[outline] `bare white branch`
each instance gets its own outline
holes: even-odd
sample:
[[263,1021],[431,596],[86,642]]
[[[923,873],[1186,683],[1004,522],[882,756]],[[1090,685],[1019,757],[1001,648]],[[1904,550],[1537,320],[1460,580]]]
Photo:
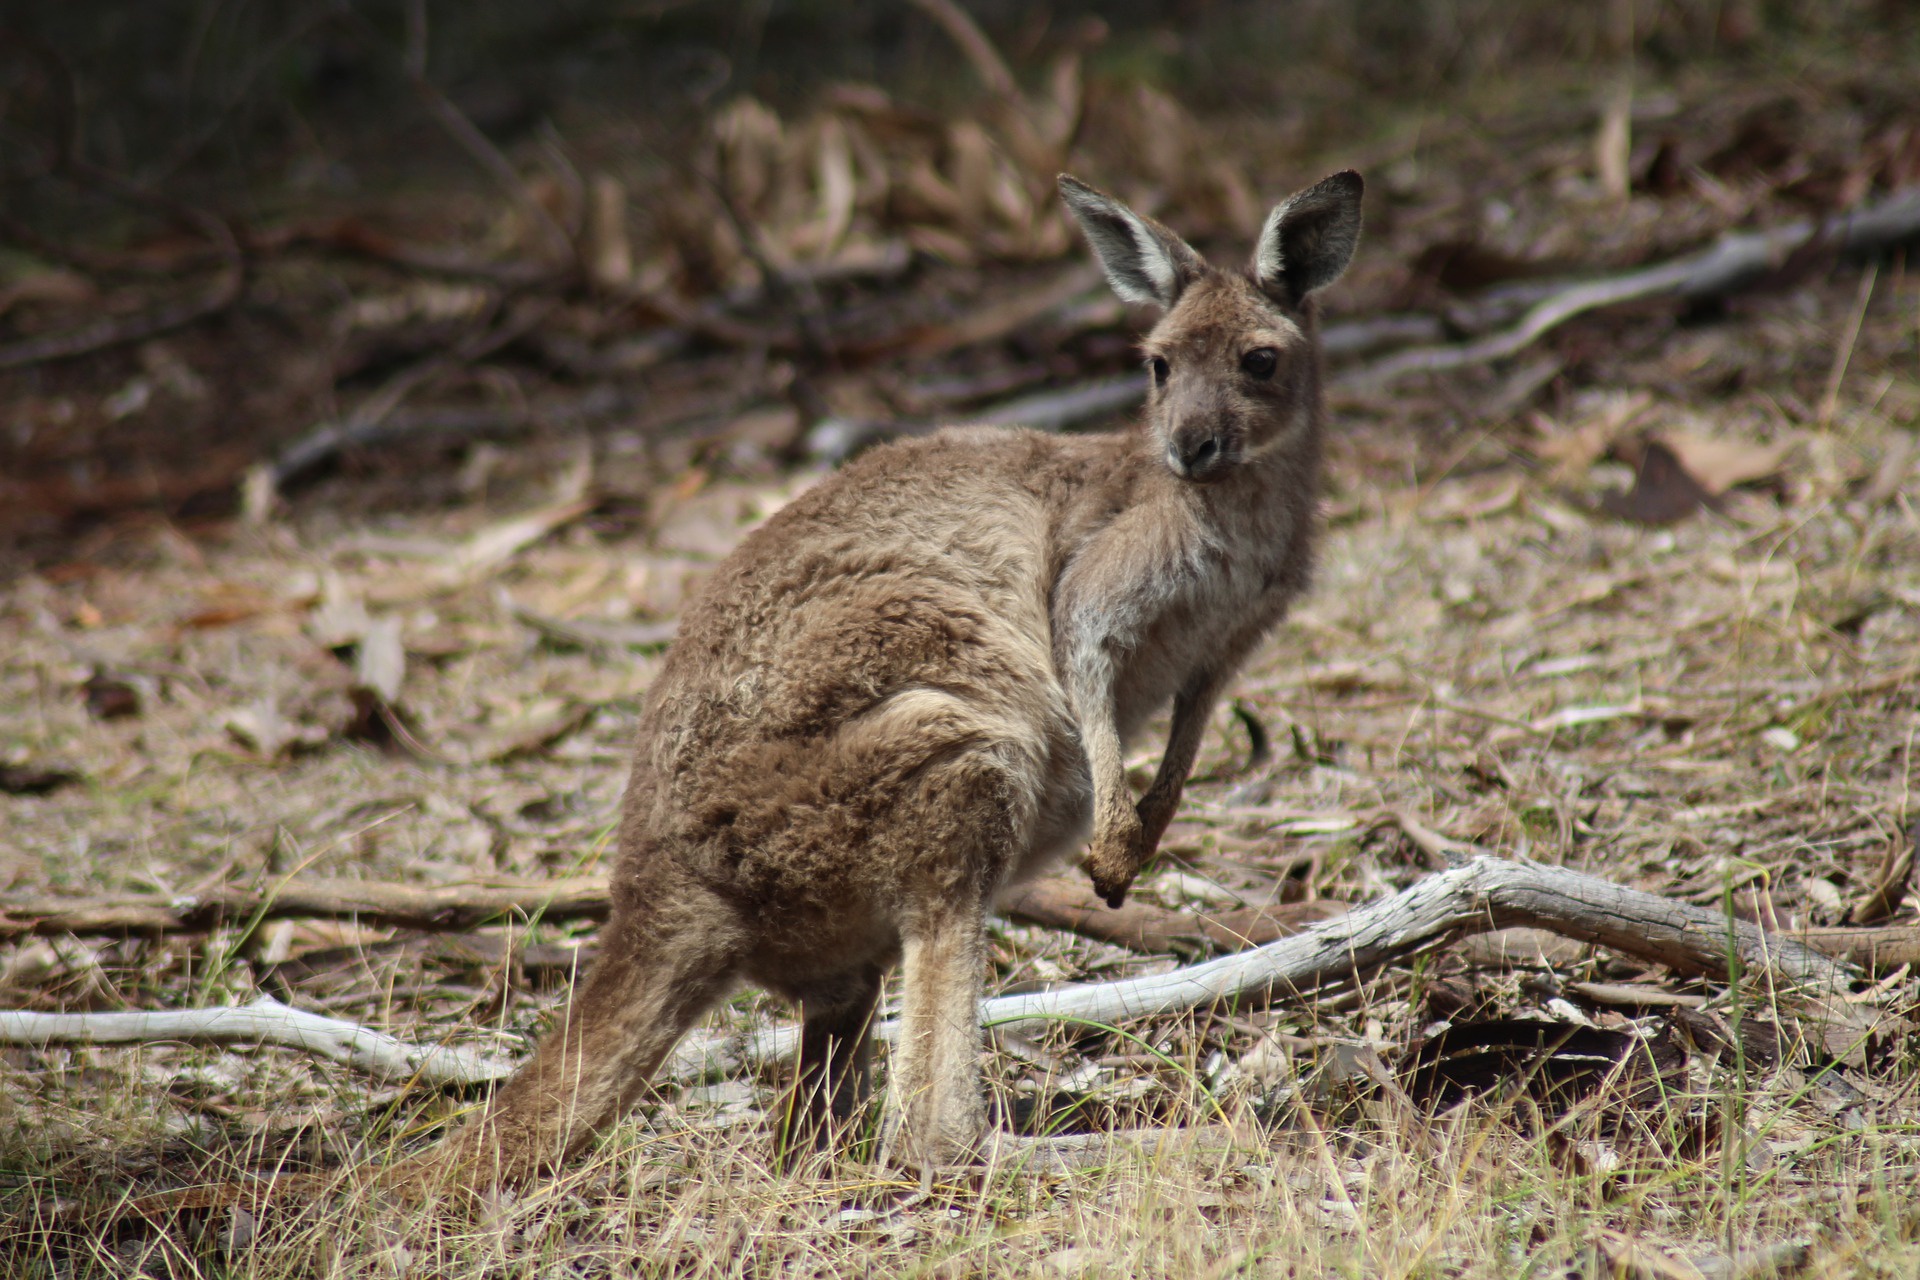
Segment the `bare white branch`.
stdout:
[[[1301,996],[1334,981],[1368,973],[1470,935],[1519,926],[1544,929],[1679,971],[1729,980],[1736,965],[1745,980],[1830,991],[1850,980],[1852,969],[1787,938],[1765,933],[1750,922],[1562,868],[1525,860],[1477,856],[1404,890],[1260,947],[1157,975],[1000,997],[982,1002],[981,1021],[994,1028],[1070,1020],[1112,1024],[1191,1011],[1238,999]],[[662,1079],[684,1081],[749,1070],[791,1057],[799,1040],[796,1028],[778,1028],[747,1037],[691,1036],[668,1061]],[[875,1033],[890,1040],[897,1026],[884,1022]]]
[[170,1042],[280,1046],[313,1053],[389,1080],[412,1080],[431,1085],[486,1083],[506,1078],[514,1065],[451,1046],[410,1044],[362,1025],[303,1011],[265,996],[245,1006],[142,1012],[60,1014],[11,1011],[0,1013],[0,1043],[40,1047],[54,1043],[143,1044]]

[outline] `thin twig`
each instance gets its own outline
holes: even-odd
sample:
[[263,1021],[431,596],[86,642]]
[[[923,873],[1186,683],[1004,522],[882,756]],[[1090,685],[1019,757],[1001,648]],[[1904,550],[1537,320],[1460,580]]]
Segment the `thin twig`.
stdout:
[[240,271],[224,270],[216,283],[194,298],[162,305],[133,316],[115,317],[0,347],[0,370],[67,359],[156,337],[225,311],[238,299],[243,284]]
[[[1339,949],[1350,969],[1370,970],[1426,946],[1414,936],[1440,927],[1420,912],[1433,910],[1429,897],[1472,919],[1456,925],[1465,932],[1521,925],[1544,928],[1692,972],[1717,972],[1725,967],[1726,921],[1719,915],[1592,877],[1520,860],[1507,862],[1431,832],[1405,815],[1394,812],[1392,819],[1427,851],[1444,861],[1468,860],[1396,897],[1362,905],[1344,919],[1313,925],[1319,946]],[[549,881],[511,881],[425,886],[365,881],[297,879],[266,888],[228,887],[190,897],[152,894],[86,898],[17,896],[0,907],[0,941],[27,936],[195,933],[242,920],[349,917],[371,925],[460,932],[506,918],[536,918],[551,922],[607,919],[611,909],[608,882],[600,876]],[[1920,931],[1908,926],[1823,929],[1805,935],[1825,958],[1782,940],[1765,941],[1742,921],[1736,929],[1750,969],[1765,967],[1770,947],[1791,976],[1834,976],[1845,963],[1920,945]],[[1361,942],[1380,926],[1376,916],[1391,909],[1419,916],[1418,929],[1389,943]],[[1286,907],[1266,910],[1293,925],[1296,913]],[[1195,918],[1191,933],[1208,935],[1207,917]],[[1232,945],[1234,939],[1215,937],[1215,945]]]
[[1837,411],[1841,389],[1872,295],[1877,278],[1878,261],[1869,264],[1858,287],[1855,304],[1850,316],[1845,333],[1837,349],[1817,415],[1818,424],[1823,430],[1830,425]]
[[1003,101],[1018,103],[1018,87],[1010,68],[989,39],[969,15],[952,0],[912,0],[913,4],[934,21],[959,48],[988,91]]

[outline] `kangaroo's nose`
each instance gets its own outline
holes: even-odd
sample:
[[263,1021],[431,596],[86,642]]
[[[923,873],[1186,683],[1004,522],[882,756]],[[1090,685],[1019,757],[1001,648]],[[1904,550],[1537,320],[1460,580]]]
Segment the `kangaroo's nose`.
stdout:
[[1204,480],[1212,478],[1221,461],[1222,451],[1218,438],[1210,432],[1183,433],[1170,442],[1168,449],[1169,466],[1179,475],[1191,480]]

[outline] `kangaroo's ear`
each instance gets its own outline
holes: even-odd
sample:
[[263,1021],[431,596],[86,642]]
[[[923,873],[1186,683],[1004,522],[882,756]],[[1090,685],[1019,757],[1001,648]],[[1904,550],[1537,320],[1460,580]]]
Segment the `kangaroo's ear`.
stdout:
[[1332,175],[1281,202],[1268,215],[1254,252],[1253,273],[1262,290],[1285,307],[1298,307],[1308,295],[1336,281],[1349,264],[1361,233],[1363,181],[1358,173],[1350,170]]
[[1096,254],[1115,293],[1124,301],[1171,307],[1182,291],[1206,269],[1200,256],[1178,236],[1154,220],[1135,213],[1120,202],[1066,174],[1059,175],[1058,184],[1063,199]]

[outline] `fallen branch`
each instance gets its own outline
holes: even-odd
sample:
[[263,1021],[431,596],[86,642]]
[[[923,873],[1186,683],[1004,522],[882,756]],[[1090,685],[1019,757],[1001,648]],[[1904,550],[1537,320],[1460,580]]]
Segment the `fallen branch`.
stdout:
[[1091,264],[1077,264],[1042,283],[996,303],[973,308],[957,320],[901,335],[891,344],[916,360],[924,361],[952,351],[997,341],[1084,298],[1104,296],[1104,276]]
[[[1158,975],[1000,997],[981,1004],[982,1021],[998,1027],[1067,1019],[1109,1023],[1188,1012],[1226,1002],[1302,995],[1444,946],[1460,937],[1518,926],[1540,928],[1685,973],[1730,980],[1731,960],[1748,979],[1832,990],[1852,978],[1851,968],[1783,935],[1768,935],[1748,922],[1572,871],[1525,861],[1479,856],[1395,894],[1250,950]],[[0,918],[0,938],[36,933],[202,931],[219,922],[301,916],[349,916],[371,923],[460,930],[511,914],[557,919],[606,917],[609,904],[605,880],[581,878],[538,885],[405,886],[388,884],[292,882],[272,892],[237,890],[199,901],[146,899],[52,904],[16,900]],[[677,1082],[750,1069],[791,1056],[799,1033],[789,1026],[745,1038],[715,1035],[689,1038],[671,1057],[663,1076]],[[1886,962],[1893,944],[1914,945],[1914,930],[1855,929],[1811,931],[1807,941]],[[886,1023],[878,1034],[892,1036],[896,1024]]]
[[1059,431],[1129,412],[1146,398],[1146,379],[1139,373],[1090,380],[1058,389],[1026,395],[977,412],[916,421],[859,421],[835,418],[823,419],[806,436],[806,450],[819,461],[838,462],[877,440],[930,433],[952,423],[1022,426],[1044,431]]
[[967,12],[951,0],[913,0],[914,5],[930,17],[959,48],[976,74],[990,93],[1010,105],[1019,106],[1018,85],[1009,67],[996,48]]
[[1461,866],[1430,876],[1397,895],[1366,904],[1266,946],[1162,975],[1006,997],[986,1002],[982,1017],[1003,1024],[1071,1017],[1107,1022],[1179,1013],[1233,999],[1271,994],[1303,994],[1445,945],[1461,936],[1514,926],[1541,927],[1681,972],[1730,980],[1729,960],[1736,957],[1740,970],[1788,985],[1839,986],[1851,976],[1849,969],[1791,940],[1767,934],[1748,922],[1562,868],[1524,861],[1477,856]]
[[1728,233],[1704,251],[1616,276],[1573,283],[1538,301],[1513,327],[1470,342],[1407,349],[1336,375],[1334,383],[1356,389],[1374,389],[1414,373],[1431,373],[1490,362],[1516,354],[1559,325],[1585,312],[1657,295],[1671,295],[1691,302],[1726,295],[1781,263],[1790,254],[1810,244],[1820,244],[1837,254],[1862,254],[1886,249],[1920,235],[1920,189],[1909,189],[1870,207],[1819,222],[1799,221],[1765,231]]
[[[1540,927],[1684,973],[1729,980],[1734,966],[1748,979],[1831,991],[1851,978],[1851,969],[1784,937],[1767,934],[1751,923],[1561,868],[1525,861],[1479,856],[1400,892],[1256,949],[1157,975],[999,997],[981,1003],[982,1022],[993,1027],[1028,1028],[1054,1021],[1113,1023],[1185,1013],[1233,1001],[1305,996],[1321,988],[1439,948],[1463,936],[1515,926]],[[724,1036],[690,1038],[671,1056],[663,1075],[678,1082],[754,1067],[791,1056],[798,1039],[797,1029],[781,1027],[743,1039]],[[888,1022],[876,1029],[883,1038],[895,1035],[898,1023]]]
[[408,242],[386,234],[353,217],[340,217],[317,223],[302,224],[269,232],[256,232],[246,241],[249,251],[259,254],[300,246],[355,256],[411,271],[463,279],[478,279],[509,288],[522,288],[554,282],[554,270],[533,261],[480,259],[458,249]]
[[514,1065],[449,1045],[412,1045],[364,1026],[299,1010],[264,996],[246,1006],[168,1011],[65,1014],[0,1011],[0,1043],[38,1047],[59,1043],[120,1044],[179,1042],[210,1044],[274,1045],[313,1053],[387,1079],[442,1085],[487,1083],[503,1079],[514,1071]]
[[1018,398],[967,416],[966,421],[991,425],[1018,425],[1049,431],[1062,430],[1131,409],[1145,398],[1146,383],[1142,374],[1130,373]]
[[[1301,923],[1291,905],[1196,915],[1133,903],[1119,911],[1087,909],[1092,892],[1065,878],[1045,878],[1009,889],[1000,904],[1009,916],[1156,952],[1169,949],[1158,942],[1206,938],[1222,948],[1258,944],[1298,949],[1317,937],[1342,957],[1379,932],[1378,918],[1433,934],[1448,928],[1462,935],[1529,925],[1691,973],[1724,971],[1728,932],[1722,915],[1574,872],[1475,854],[1465,864],[1431,877],[1402,893],[1286,936]],[[510,880],[430,886],[368,881],[301,879],[265,887],[234,886],[195,896],[14,897],[0,905],[0,943],[28,936],[201,933],[232,924],[288,918],[352,919],[375,926],[457,933],[504,920],[603,921],[611,911],[606,878],[583,876],[545,881]],[[1794,957],[1795,972],[1837,976],[1846,963],[1885,969],[1920,960],[1920,925],[1813,928],[1787,935],[1763,935],[1739,921],[1742,954]],[[1373,969],[1440,941],[1411,943],[1409,934],[1382,952],[1353,950],[1351,972]],[[1299,959],[1288,949],[1269,981],[1303,989]],[[1451,859],[1474,847],[1448,841],[1441,852]],[[1405,901],[1398,916],[1383,914]],[[1338,904],[1314,904],[1319,913]]]
[[214,283],[192,297],[160,305],[133,315],[111,317],[73,328],[0,346],[0,370],[71,358],[156,337],[226,310],[239,298],[244,275],[237,261],[221,271]]
[[337,880],[299,880],[268,887],[232,887],[193,897],[132,896],[85,898],[13,898],[0,905],[0,941],[27,935],[199,933],[229,924],[285,918],[352,918],[365,924],[436,931],[466,930],[503,919],[603,920],[611,909],[606,879],[584,877],[554,881],[428,886]]
[[1420,342],[1438,342],[1447,335],[1448,325],[1441,317],[1424,313],[1390,313],[1325,324],[1320,333],[1323,353],[1331,360],[1355,358],[1375,350]]
[[1311,924],[1345,912],[1346,904],[1325,900],[1241,908],[1229,911],[1173,910],[1134,899],[1112,910],[1083,878],[1045,877],[1011,887],[1000,896],[998,909],[1011,918],[1104,941],[1145,953],[1187,955],[1234,952],[1296,934]]
[[477,933],[399,935],[391,939],[304,950],[280,962],[254,964],[262,986],[274,990],[286,990],[325,975],[335,975],[346,966],[379,970],[384,965],[416,971],[427,965],[494,971],[508,969],[508,980],[518,986],[522,978],[537,983],[574,980],[588,971],[598,952],[598,943],[590,937],[575,944],[526,942],[523,930],[508,935]]
[[634,411],[643,401],[639,393],[601,384],[574,395],[526,404],[401,410],[383,418],[323,426],[287,450],[273,466],[276,475],[283,471],[290,477],[345,449],[366,447],[401,439],[417,440],[437,436],[487,437],[516,434],[540,427],[552,428],[615,419]]
[[1047,129],[1023,95],[1005,59],[968,13],[954,0],[912,0],[957,46],[995,102],[1004,141],[1012,154],[1030,174],[1049,175],[1059,168],[1078,126],[1078,108],[1068,120],[1056,121],[1056,128]]
[[616,622],[587,619],[569,620],[548,617],[515,604],[509,607],[515,619],[554,643],[592,650],[611,650],[656,648],[669,644],[677,636],[678,618],[671,618],[647,622]]

